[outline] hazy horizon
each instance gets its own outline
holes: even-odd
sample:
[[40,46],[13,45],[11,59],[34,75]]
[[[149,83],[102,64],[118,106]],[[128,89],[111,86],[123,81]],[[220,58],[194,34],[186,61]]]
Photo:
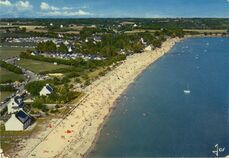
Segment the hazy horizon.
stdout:
[[127,0],[123,1],[119,0],[111,1],[113,0],[60,0],[56,1],[52,0],[38,0],[34,1],[30,0],[0,0],[0,10],[1,8],[0,18],[229,18],[229,0],[194,0],[190,1],[184,0],[145,0],[141,1],[133,0]]

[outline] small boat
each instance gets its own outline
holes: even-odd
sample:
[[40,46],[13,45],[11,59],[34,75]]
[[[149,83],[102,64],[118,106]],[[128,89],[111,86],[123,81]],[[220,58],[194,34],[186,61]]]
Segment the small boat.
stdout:
[[185,95],[186,94],[190,94],[192,92],[189,90],[184,90]]
[[191,93],[191,89],[190,91],[188,84],[187,86],[187,89],[184,90],[185,95],[186,94],[190,94]]

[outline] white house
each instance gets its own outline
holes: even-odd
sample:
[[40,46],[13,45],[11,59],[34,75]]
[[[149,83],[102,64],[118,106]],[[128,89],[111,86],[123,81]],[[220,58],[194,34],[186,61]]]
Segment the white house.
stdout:
[[46,84],[42,89],[40,92],[40,96],[46,96],[52,93],[53,92],[53,88],[48,84]]
[[31,124],[31,120],[32,120],[30,116],[25,112],[22,110],[21,110],[16,113],[11,115],[10,119],[7,122],[6,120],[5,126],[5,130],[8,131],[20,131],[24,130]]
[[33,52],[30,54],[33,56],[37,55]]
[[66,41],[64,41],[64,45],[69,45],[69,43],[66,39]]
[[7,106],[8,110],[8,114],[14,113],[22,109],[24,106],[23,98],[19,96],[15,96],[15,97],[10,99],[10,101],[9,101]]

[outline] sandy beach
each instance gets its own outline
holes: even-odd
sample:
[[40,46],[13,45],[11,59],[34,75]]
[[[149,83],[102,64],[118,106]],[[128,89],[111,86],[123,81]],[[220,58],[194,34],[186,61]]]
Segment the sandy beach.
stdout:
[[113,70],[109,72],[104,76],[92,83],[86,90],[87,94],[86,95],[72,112],[55,127],[42,141],[42,142],[35,146],[30,148],[28,143],[27,149],[23,149],[19,152],[17,157],[50,158],[70,158],[83,157],[89,150],[93,145],[104,122],[111,111],[117,99],[128,87],[136,78],[140,74],[150,65],[166,53],[173,47],[175,43],[181,40],[177,38],[172,38],[174,39],[169,39],[165,42],[163,44],[161,48],[155,50],[133,55],[128,57],[125,61]]

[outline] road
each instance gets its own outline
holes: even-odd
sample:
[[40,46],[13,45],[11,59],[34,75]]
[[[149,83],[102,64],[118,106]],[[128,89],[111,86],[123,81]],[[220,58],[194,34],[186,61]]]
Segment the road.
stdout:
[[0,105],[0,112],[2,112],[2,111],[7,105],[10,99],[11,98],[17,95],[23,95],[21,94],[25,93],[25,88],[26,84],[33,81],[40,80],[44,79],[44,76],[39,75],[29,70],[27,70],[23,68],[16,64],[19,59],[19,57],[11,57],[13,58],[6,59],[5,62],[12,64],[16,66],[22,70],[23,74],[24,75],[26,79],[21,83],[18,85],[16,85],[13,83],[10,84],[12,85],[18,90],[10,96],[3,102]]

